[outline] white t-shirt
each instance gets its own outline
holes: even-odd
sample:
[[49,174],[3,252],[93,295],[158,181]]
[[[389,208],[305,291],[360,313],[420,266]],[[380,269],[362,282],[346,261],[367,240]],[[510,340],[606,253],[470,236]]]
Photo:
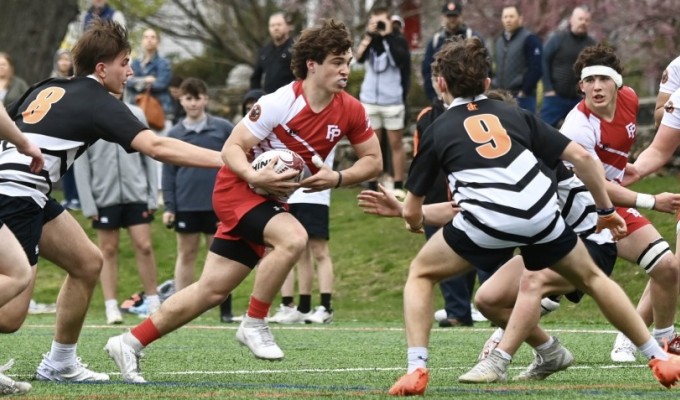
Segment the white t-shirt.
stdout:
[[[297,190],[288,198],[287,203],[290,204],[298,203],[315,204],[330,206],[331,189],[321,191],[312,193],[304,193],[305,188],[301,188]],[[335,153],[337,145],[328,155],[324,162],[329,168],[333,168]]]
[[680,88],[680,56],[671,61],[663,72],[659,87],[659,92],[664,93],[671,94]]
[[[680,129],[680,87],[672,94],[667,102],[661,123],[662,124],[675,129]],[[672,105],[669,111],[668,105]]]

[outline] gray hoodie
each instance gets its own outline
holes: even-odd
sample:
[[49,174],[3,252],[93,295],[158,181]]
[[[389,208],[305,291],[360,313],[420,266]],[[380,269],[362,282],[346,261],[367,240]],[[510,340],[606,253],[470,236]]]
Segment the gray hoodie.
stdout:
[[[98,208],[122,204],[147,203],[149,211],[158,209],[157,200],[158,176],[157,167],[155,161],[149,157],[140,153],[127,153],[120,145],[102,140],[98,140],[74,162],[75,177],[83,214],[88,218],[98,215]],[[141,109],[134,105],[126,104],[137,118],[146,124],[146,120]]]

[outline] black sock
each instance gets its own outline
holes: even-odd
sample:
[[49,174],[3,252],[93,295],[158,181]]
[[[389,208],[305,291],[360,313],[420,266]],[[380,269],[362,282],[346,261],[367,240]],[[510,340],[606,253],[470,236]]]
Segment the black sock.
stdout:
[[282,304],[289,307],[294,305],[294,300],[293,296],[282,296]]
[[376,181],[372,181],[368,182],[368,187],[369,189],[374,191],[378,191],[378,182]]
[[332,312],[331,301],[332,293],[321,293],[320,295],[321,301],[321,305],[325,307],[328,312]]
[[230,294],[224,301],[224,302],[220,304],[220,311],[221,315],[233,315],[232,312],[232,297]]
[[300,294],[299,297],[299,303],[297,309],[300,312],[304,314],[310,312],[311,310],[311,295],[307,294],[307,295]]
[[403,181],[394,181],[393,185],[394,189],[403,189]]

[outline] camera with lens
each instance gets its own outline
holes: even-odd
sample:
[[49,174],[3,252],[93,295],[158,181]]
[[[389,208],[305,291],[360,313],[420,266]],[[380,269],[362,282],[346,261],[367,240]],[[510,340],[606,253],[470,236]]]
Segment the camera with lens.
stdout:
[[386,25],[384,21],[378,21],[376,25],[376,30],[379,31],[385,31],[386,29]]

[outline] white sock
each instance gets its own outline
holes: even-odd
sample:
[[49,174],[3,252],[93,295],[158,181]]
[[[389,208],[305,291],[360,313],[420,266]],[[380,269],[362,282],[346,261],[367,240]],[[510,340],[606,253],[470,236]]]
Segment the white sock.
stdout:
[[511,355],[503,350],[497,348],[493,350],[497,352],[498,352],[501,357],[505,360],[510,361],[512,360],[512,355]]
[[670,327],[659,329],[654,328],[652,331],[652,335],[657,341],[660,345],[663,344],[663,340],[664,338],[668,340],[669,342],[674,338],[675,334],[675,329],[673,325],[670,326]]
[[53,340],[52,343],[48,358],[53,364],[61,365],[65,365],[75,363],[76,359],[76,350],[77,344],[60,344]]
[[654,338],[650,338],[648,341],[641,346],[638,347],[639,351],[643,354],[649,359],[654,358],[662,360],[666,360],[669,358],[667,353],[662,349]]
[[428,355],[428,351],[426,347],[409,347],[407,352],[408,366],[407,373],[412,373],[418,368],[427,368]]
[[131,332],[127,332],[122,335],[122,341],[126,344],[133,348],[136,352],[140,352],[144,347],[140,341],[133,335],[132,336]]
[[113,309],[118,309],[118,304],[116,299],[107,299],[109,300],[105,300],[105,308],[106,310]]
[[160,299],[158,295],[157,294],[155,295],[147,295],[146,297],[146,301],[150,304],[160,304]]
[[538,352],[542,352],[540,351],[546,350],[551,346],[552,346],[554,342],[554,338],[551,336],[547,342],[543,344],[536,347],[535,350]]

